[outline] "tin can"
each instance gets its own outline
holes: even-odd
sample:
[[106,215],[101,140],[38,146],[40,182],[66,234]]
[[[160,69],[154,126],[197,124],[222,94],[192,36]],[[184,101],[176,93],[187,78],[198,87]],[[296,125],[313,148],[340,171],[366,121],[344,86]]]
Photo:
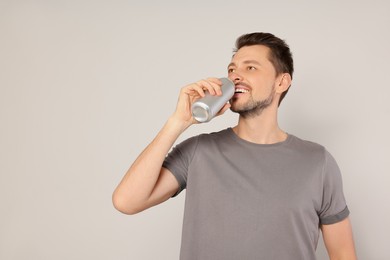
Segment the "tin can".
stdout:
[[219,96],[215,95],[211,95],[207,91],[205,97],[202,98],[193,103],[192,108],[192,114],[196,121],[201,122],[201,123],[210,121],[222,108],[233,96],[235,92],[235,84],[228,78],[219,78],[222,82],[221,90],[223,94]]

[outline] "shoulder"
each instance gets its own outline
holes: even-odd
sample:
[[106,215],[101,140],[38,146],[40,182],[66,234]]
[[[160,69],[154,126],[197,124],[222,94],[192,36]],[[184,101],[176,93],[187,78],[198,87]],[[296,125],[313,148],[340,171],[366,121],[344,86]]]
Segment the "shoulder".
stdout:
[[211,141],[215,140],[216,141],[221,139],[225,139],[227,136],[231,135],[231,128],[227,128],[216,132],[204,133],[199,135],[198,138],[199,138],[201,142],[207,141]]
[[293,135],[290,135],[290,139],[291,139],[288,146],[292,149],[297,153],[309,158],[314,159],[321,160],[325,161],[326,159],[329,155],[329,153],[326,148],[322,145],[318,143],[300,138]]
[[294,152],[295,155],[295,159],[302,160],[301,162],[305,162],[306,164],[316,166],[321,172],[324,179],[330,177],[338,179],[340,174],[340,170],[337,162],[330,152],[324,146],[312,141],[304,140],[294,136],[293,135],[290,144],[291,148]]
[[310,160],[321,162],[325,170],[327,168],[334,169],[335,172],[339,171],[338,168],[338,164],[336,160],[326,147],[322,145],[312,141],[304,140],[295,136],[291,136],[292,139],[290,143],[293,148],[296,152],[300,153],[304,156]]
[[188,150],[188,149],[192,150],[197,149],[197,147],[205,145],[209,145],[212,143],[218,143],[218,140],[222,140],[226,138],[229,134],[229,129],[225,129],[217,132],[205,133],[201,134],[190,137],[179,143],[175,148]]
[[289,143],[293,146],[297,148],[302,149],[313,151],[321,150],[321,151],[325,150],[325,147],[322,145],[318,143],[300,138],[294,135],[291,135],[290,133],[290,139],[291,139]]
[[196,152],[203,151],[210,151],[216,149],[220,149],[220,146],[226,143],[229,138],[229,129],[225,129],[217,132],[205,133],[200,134],[189,138],[180,143],[176,148],[178,148],[181,150],[190,152],[191,154],[195,154]]

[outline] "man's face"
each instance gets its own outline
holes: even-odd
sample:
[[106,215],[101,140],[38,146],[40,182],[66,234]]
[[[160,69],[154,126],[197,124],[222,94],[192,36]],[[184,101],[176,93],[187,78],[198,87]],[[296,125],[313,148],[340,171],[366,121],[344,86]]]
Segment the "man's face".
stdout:
[[276,81],[277,79],[274,67],[268,58],[269,48],[262,45],[244,46],[237,51],[228,67],[228,77],[236,84],[236,93],[230,101],[232,111],[236,112],[245,117],[258,115],[272,103],[274,99]]

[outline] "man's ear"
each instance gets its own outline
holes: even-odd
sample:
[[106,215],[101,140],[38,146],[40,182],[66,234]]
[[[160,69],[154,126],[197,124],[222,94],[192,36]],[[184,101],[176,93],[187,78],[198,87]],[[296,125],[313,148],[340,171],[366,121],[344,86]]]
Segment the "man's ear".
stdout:
[[286,91],[290,87],[292,79],[290,74],[288,73],[284,73],[280,75],[278,81],[279,79],[279,83],[276,87],[276,93],[278,93],[280,94]]

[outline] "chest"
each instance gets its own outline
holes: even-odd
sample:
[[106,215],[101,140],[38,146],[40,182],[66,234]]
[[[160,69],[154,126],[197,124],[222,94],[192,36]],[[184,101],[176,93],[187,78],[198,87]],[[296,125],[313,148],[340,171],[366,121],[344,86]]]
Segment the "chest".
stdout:
[[190,167],[187,186],[187,196],[195,195],[200,203],[208,205],[210,210],[225,210],[227,215],[236,212],[246,212],[257,215],[264,215],[266,210],[271,213],[270,217],[275,216],[275,212],[279,214],[301,214],[305,212],[314,213],[320,208],[322,196],[322,163],[292,151],[269,150],[265,153],[242,152],[209,151],[195,158],[196,162]]

